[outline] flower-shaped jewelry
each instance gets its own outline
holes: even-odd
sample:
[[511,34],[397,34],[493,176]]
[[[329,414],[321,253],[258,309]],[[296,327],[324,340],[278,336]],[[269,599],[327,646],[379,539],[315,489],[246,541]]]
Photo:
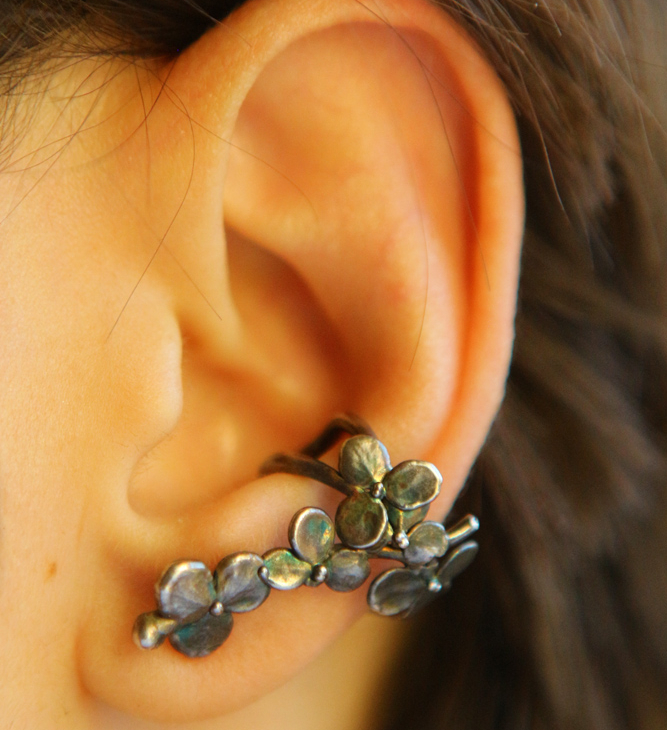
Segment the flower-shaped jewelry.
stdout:
[[407,546],[407,536],[405,530],[425,515],[424,508],[438,496],[443,479],[434,465],[424,461],[404,461],[392,469],[386,448],[375,437],[363,434],[355,436],[345,441],[341,448],[339,460],[339,472],[350,488],[351,494],[339,505],[336,515],[336,530],[342,541],[352,547],[372,550],[389,542],[392,538],[395,545],[401,549]]
[[288,531],[288,535],[292,550],[282,548],[271,550],[263,556],[264,565],[258,573],[268,586],[280,590],[289,590],[306,584],[314,587],[322,583],[337,591],[351,591],[359,587],[371,573],[367,552],[351,549],[343,545],[334,545],[335,536],[333,523],[327,514],[320,509],[309,507],[299,511],[292,520]]
[[173,647],[189,657],[205,656],[221,645],[231,632],[233,625],[232,613],[240,613],[254,610],[268,597],[270,589],[260,578],[258,572],[263,565],[262,559],[257,555],[247,552],[239,552],[224,558],[218,565],[214,574],[201,562],[184,560],[173,563],[163,573],[156,584],[156,598],[159,610],[141,615],[135,623],[134,633],[135,641],[143,648],[154,648],[160,645],[168,635]]
[[[440,523],[424,521],[430,504],[438,494],[443,480],[435,465],[420,461],[405,461],[392,468],[386,448],[360,419],[351,416],[335,419],[317,439],[297,454],[277,454],[262,466],[262,474],[283,472],[315,478],[346,495],[336,511],[335,524],[325,512],[315,507],[302,508],[293,518],[288,529],[289,548],[274,548],[261,556],[248,552],[237,552],[223,559],[213,573],[199,560],[182,560],[169,565],[155,586],[157,610],[139,615],[134,625],[134,640],[143,649],[157,648],[168,637],[173,647],[188,657],[207,656],[227,639],[233,627],[233,614],[254,610],[266,600],[271,589],[290,590],[303,585],[315,587],[325,584],[334,591],[351,591],[360,587],[370,575],[370,559],[387,559],[402,562],[403,567],[386,570],[374,579],[367,594],[370,609],[384,616],[408,616],[437,595],[473,560],[478,544],[468,539],[478,528],[478,520],[470,515],[448,530]],[[318,459],[335,444],[343,432],[352,436],[341,444],[338,472]]]
[[449,589],[454,578],[471,563],[478,551],[477,543],[469,541],[464,543],[442,560],[434,559],[425,565],[391,569],[384,572],[373,581],[368,593],[368,603],[373,611],[385,616],[393,616],[406,617],[422,608],[433,600],[441,591]]

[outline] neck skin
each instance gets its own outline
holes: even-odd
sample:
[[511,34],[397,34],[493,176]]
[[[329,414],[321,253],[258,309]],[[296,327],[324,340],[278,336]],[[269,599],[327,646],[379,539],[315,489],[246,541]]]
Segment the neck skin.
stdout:
[[[365,616],[304,671],[281,687],[246,708],[225,716],[185,725],[174,726],[174,730],[311,730],[371,730],[380,718],[377,711],[389,670],[404,644],[406,624],[369,615]],[[138,720],[106,707],[96,709],[91,725],[98,730],[156,730],[164,725]]]

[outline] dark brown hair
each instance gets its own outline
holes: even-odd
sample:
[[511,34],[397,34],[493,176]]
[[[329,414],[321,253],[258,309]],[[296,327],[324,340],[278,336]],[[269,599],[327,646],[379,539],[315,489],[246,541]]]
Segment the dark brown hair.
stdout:
[[[476,569],[459,580],[455,591],[415,625],[413,639],[395,677],[395,700],[384,720],[388,730],[470,729],[613,730],[667,727],[667,539],[665,535],[665,428],[667,420],[667,332],[664,288],[667,220],[666,150],[657,91],[667,88],[660,30],[667,27],[663,0],[441,0],[441,5],[469,31],[500,74],[517,114],[524,156],[527,216],[514,355],[504,404],[473,471],[464,497],[482,517],[481,550]],[[19,0],[0,4],[0,73],[8,93],[44,60],[63,52],[62,37],[73,27],[83,31],[69,54],[104,52],[138,57],[173,56],[241,3],[210,0],[67,0]]]

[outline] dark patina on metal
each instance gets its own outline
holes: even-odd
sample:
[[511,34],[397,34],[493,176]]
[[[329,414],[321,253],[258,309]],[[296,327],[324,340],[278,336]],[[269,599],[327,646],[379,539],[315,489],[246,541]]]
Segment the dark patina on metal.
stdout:
[[[243,551],[225,557],[213,572],[197,560],[179,560],[168,566],[157,581],[155,591],[158,610],[140,615],[135,622],[133,636],[139,648],[154,649],[168,638],[175,649],[189,657],[205,657],[225,642],[233,627],[233,614],[255,610],[265,601],[271,590],[291,590],[304,585],[315,587],[325,584],[332,590],[346,592],[358,589],[370,575],[370,559],[387,559],[399,562],[402,566],[385,570],[372,581],[367,596],[370,609],[381,615],[407,617],[450,588],[453,579],[471,563],[479,547],[471,538],[479,526],[478,520],[470,514],[448,529],[438,522],[425,521],[429,506],[439,493],[443,479],[434,465],[423,461],[405,461],[392,468],[387,451],[367,424],[354,415],[335,418],[317,439],[296,454],[278,454],[265,461],[259,474],[288,473],[313,478],[344,494],[333,519],[318,507],[303,507],[293,518],[288,529],[289,548],[273,548],[261,556]],[[318,459],[338,443],[343,435],[349,437],[341,444],[338,471]]]

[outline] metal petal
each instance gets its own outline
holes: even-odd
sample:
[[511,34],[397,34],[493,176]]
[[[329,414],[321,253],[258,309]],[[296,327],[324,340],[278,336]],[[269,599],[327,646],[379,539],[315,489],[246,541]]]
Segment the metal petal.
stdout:
[[167,618],[155,611],[142,614],[136,619],[133,630],[133,638],[136,645],[143,649],[154,649],[161,645],[169,634],[178,626],[178,620]]
[[372,498],[369,494],[362,492],[357,492],[341,502],[336,513],[336,531],[342,542],[349,547],[362,549],[371,548],[381,543],[388,525],[388,520],[386,510],[381,502]]
[[370,565],[367,554],[362,551],[349,549],[338,544],[325,564],[328,572],[326,583],[329,588],[336,591],[345,592],[354,590],[361,586],[370,574]]
[[156,599],[161,611],[165,616],[183,621],[187,619],[193,622],[207,612],[211,604],[215,599],[215,594],[211,572],[206,565],[198,561],[178,561],[166,568],[156,585]]
[[359,486],[369,486],[382,480],[384,476],[391,467],[388,453],[383,444],[373,437],[366,435],[357,435],[345,441],[342,445],[339,458],[339,471],[347,483]]
[[391,525],[395,529],[400,525],[399,529],[407,531],[420,522],[425,518],[429,510],[429,506],[425,505],[414,510],[402,511],[398,509],[390,504],[386,504],[387,513]]
[[261,557],[249,552],[238,552],[224,558],[218,565],[215,572],[215,584],[217,588],[217,600],[221,601],[226,611],[237,612],[245,612],[253,610],[262,604],[270,594],[270,589],[261,579],[258,574],[264,563]]
[[409,545],[403,552],[406,560],[412,564],[426,564],[434,558],[439,558],[443,556],[447,550],[448,546],[448,539],[446,531],[443,525],[436,522],[429,521],[420,523],[408,533]]
[[392,616],[405,617],[417,610],[430,601],[433,596],[428,589],[428,584],[419,572],[403,568],[398,568],[386,571],[377,577],[371,584],[368,594],[368,602],[371,609],[375,612],[385,616]]
[[473,541],[469,541],[464,543],[451,552],[438,571],[438,577],[440,581],[445,589],[449,587],[453,579],[457,576],[471,564],[477,554],[479,548],[477,543]]
[[279,590],[289,590],[302,586],[310,576],[312,566],[296,557],[290,550],[281,548],[268,551],[263,557],[265,567],[260,572],[260,576],[267,585]]
[[224,612],[219,616],[215,616],[208,612],[196,622],[187,624],[177,629],[170,637],[171,644],[179,652],[189,657],[201,657],[206,656],[222,645],[229,635],[233,627],[233,618],[230,613]]
[[335,535],[333,522],[327,514],[321,510],[313,507],[306,507],[295,514],[289,527],[288,534],[290,543],[297,556],[312,565],[320,564],[327,558],[333,547]]
[[383,480],[386,492],[386,499],[400,510],[413,510],[429,503],[438,495],[442,482],[442,476],[436,467],[431,463],[418,461],[406,461],[396,466]]

